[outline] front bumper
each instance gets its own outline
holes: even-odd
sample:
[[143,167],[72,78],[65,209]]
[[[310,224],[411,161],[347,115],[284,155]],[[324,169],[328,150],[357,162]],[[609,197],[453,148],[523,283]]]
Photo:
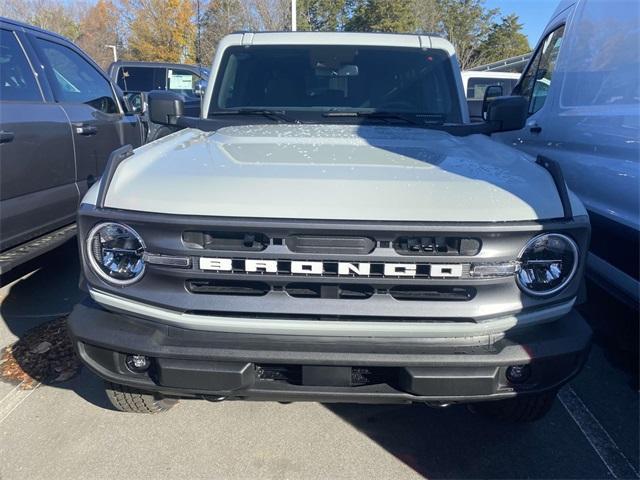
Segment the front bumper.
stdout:
[[[553,322],[519,330],[496,341],[483,337],[467,339],[462,343],[457,339],[354,337],[317,337],[224,333],[190,330],[105,310],[90,298],[74,308],[69,318],[70,331],[80,357],[93,372],[110,381],[171,396],[331,402],[386,403],[426,402],[443,403],[495,400],[557,388],[577,374],[586,360],[591,338],[591,329],[575,310]],[[151,367],[145,373],[133,373],[125,365],[126,354],[139,354],[151,357]],[[510,365],[530,365],[530,377],[522,383],[510,383],[505,372]]]

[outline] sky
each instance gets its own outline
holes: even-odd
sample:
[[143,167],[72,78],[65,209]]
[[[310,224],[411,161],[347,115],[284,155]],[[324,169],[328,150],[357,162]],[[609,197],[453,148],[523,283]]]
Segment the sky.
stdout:
[[503,15],[514,13],[519,16],[520,22],[523,26],[523,32],[528,38],[531,48],[534,48],[551,16],[559,4],[559,0],[485,0],[485,8],[499,8]]

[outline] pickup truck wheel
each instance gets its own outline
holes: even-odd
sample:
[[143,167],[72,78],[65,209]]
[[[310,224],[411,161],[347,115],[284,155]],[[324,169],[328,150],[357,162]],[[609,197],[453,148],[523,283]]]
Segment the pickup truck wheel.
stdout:
[[173,399],[162,397],[161,395],[136,389],[127,386],[109,382],[105,382],[105,388],[108,399],[116,409],[124,412],[152,414],[166,411],[173,407],[179,400]]
[[536,421],[544,417],[550,411],[556,397],[557,391],[553,391],[519,396],[511,399],[496,401],[490,401],[478,403],[472,405],[472,410],[490,417],[504,421],[514,423],[524,423]]

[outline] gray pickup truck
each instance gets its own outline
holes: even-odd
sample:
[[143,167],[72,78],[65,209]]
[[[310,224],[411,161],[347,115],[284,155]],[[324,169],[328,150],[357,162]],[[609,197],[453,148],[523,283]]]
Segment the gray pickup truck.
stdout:
[[75,235],[75,219],[79,202],[89,188],[100,176],[112,151],[125,144],[141,145],[143,132],[139,117],[128,110],[123,94],[88,56],[68,40],[56,34],[0,17],[0,274],[6,273],[15,267],[57,246]]
[[581,202],[568,190],[557,165],[550,159],[532,157],[489,139],[492,132],[523,128],[528,103],[521,96],[487,99],[485,123],[470,124],[455,53],[447,40],[432,36],[346,33],[246,33],[227,36],[218,46],[201,118],[185,118],[181,97],[164,91],[149,94],[149,117],[182,130],[138,149],[122,148],[113,154],[103,178],[86,194],[79,211],[79,239],[87,299],[75,308],[68,321],[77,350],[88,367],[106,380],[107,393],[116,409],[152,413],[168,409],[180,398],[382,403],[473,404],[475,410],[513,421],[533,421],[549,411],[558,388],[578,373],[587,356],[592,331],[574,308],[579,297],[591,227]]

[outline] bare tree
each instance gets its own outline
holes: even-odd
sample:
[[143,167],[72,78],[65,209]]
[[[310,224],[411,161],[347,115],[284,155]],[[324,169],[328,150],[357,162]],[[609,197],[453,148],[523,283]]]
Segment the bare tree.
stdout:
[[74,42],[80,34],[80,20],[88,8],[88,4],[84,1],[76,1],[73,3],[62,2],[55,0],[2,0],[0,3],[0,15],[6,17],[25,22],[38,27],[58,33],[68,38]]
[[277,31],[290,30],[291,24],[291,4],[290,0],[245,0],[251,19],[251,27],[256,30],[263,31]]
[[204,7],[201,13],[200,25],[201,29],[200,48],[199,55],[202,62],[207,63],[211,61],[215,52],[217,45],[222,37],[232,32],[249,28],[251,24],[251,19],[247,3],[242,0],[210,0]]

